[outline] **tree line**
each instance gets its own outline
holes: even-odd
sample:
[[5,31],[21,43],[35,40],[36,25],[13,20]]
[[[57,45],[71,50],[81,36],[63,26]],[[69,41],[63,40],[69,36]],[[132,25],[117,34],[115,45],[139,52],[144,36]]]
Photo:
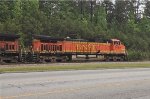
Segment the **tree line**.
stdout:
[[21,36],[20,40],[22,45],[26,46],[31,42],[30,39],[32,34],[37,34],[48,35],[54,37],[65,37],[70,36],[71,38],[94,39],[104,39],[117,38],[121,40],[127,47],[129,55],[129,59],[134,60],[150,60],[150,51],[149,53],[150,45],[150,0],[115,0],[115,4],[112,0],[11,0],[13,1],[2,0],[0,3],[0,33],[15,33]]

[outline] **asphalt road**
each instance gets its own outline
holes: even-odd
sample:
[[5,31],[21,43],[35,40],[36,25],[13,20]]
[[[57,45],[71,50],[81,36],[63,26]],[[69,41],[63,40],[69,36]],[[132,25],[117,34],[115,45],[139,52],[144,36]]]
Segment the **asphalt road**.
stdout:
[[0,99],[150,99],[150,68],[140,68],[138,69],[114,69],[94,70],[90,70],[68,71],[39,72],[23,73],[10,73],[0,74]]

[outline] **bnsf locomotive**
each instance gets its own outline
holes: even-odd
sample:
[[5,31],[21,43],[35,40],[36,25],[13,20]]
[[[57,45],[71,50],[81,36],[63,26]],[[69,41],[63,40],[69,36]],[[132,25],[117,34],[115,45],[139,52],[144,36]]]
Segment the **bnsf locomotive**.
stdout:
[[80,56],[85,56],[85,59],[90,59],[90,56],[95,56],[95,58],[97,58],[101,57],[102,60],[109,61],[124,61],[127,59],[127,55],[125,46],[122,44],[120,40],[116,39],[111,39],[104,43],[98,42],[92,42],[80,39],[60,38],[53,38],[49,36],[37,35],[33,35],[32,40],[32,44],[27,48],[22,48],[19,44],[19,36],[17,35],[0,34],[0,62],[14,62],[12,61],[19,62],[60,62],[71,61],[73,57],[79,58],[77,57]]

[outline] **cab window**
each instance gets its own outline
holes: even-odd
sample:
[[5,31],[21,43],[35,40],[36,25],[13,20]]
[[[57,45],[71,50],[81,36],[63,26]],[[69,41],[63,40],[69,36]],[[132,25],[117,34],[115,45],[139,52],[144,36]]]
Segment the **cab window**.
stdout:
[[120,41],[114,41],[114,45],[120,45]]

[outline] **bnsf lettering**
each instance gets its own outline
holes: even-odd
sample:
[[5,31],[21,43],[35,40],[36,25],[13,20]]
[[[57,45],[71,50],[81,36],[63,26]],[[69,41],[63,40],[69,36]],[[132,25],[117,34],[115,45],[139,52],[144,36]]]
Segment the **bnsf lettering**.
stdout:
[[77,49],[75,50],[80,51],[95,51],[96,49],[95,45],[87,44],[89,45],[83,45],[77,44],[76,47]]

